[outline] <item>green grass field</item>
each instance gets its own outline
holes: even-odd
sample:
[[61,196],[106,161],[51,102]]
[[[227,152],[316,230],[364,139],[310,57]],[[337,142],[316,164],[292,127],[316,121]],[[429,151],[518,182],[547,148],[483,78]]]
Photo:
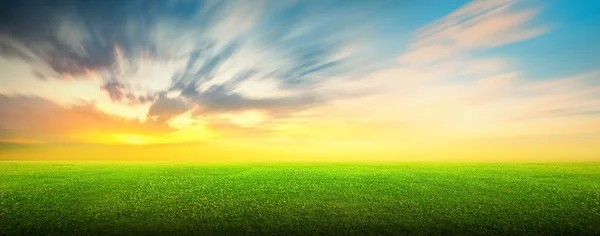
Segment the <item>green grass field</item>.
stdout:
[[470,163],[456,164],[440,163],[352,164],[270,164],[266,163],[244,164],[102,163],[46,163],[0,162],[0,235],[52,234],[56,235],[129,234],[276,234],[281,235],[312,234],[326,235],[339,234],[456,234],[505,235],[524,234],[567,235],[600,235],[600,163],[496,164]]

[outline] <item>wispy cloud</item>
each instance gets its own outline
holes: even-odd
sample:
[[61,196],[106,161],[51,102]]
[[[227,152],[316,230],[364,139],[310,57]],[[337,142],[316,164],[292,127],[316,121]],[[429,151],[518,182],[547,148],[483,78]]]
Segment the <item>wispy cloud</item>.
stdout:
[[[561,127],[558,133],[592,124],[598,119],[598,85],[591,82],[599,76],[591,73],[569,78],[530,79],[527,66],[495,49],[535,38],[548,32],[551,28],[538,21],[539,8],[535,3],[517,0],[476,0],[422,27],[411,34],[404,51],[394,51],[404,45],[379,45],[381,37],[401,36],[384,31],[398,31],[405,26],[394,16],[384,16],[399,26],[386,28],[380,25],[383,13],[368,10],[372,2],[350,2],[341,5],[331,1],[116,1],[82,1],[60,0],[52,4],[39,0],[15,1],[2,2],[0,13],[0,55],[5,59],[25,61],[34,67],[38,84],[49,85],[57,81],[90,85],[115,106],[105,105],[62,107],[42,98],[4,96],[2,102],[27,107],[24,101],[46,104],[30,108],[44,116],[70,120],[99,116],[97,123],[111,123],[119,131],[122,123],[148,130],[164,139],[186,136],[185,140],[207,130],[230,136],[284,140],[305,139],[314,142],[321,140],[387,140],[392,142],[400,137],[477,137],[543,133],[554,127]],[[10,128],[10,122],[22,124],[21,129],[10,133],[33,133],[30,115],[19,116],[12,110],[2,120],[2,128]],[[132,117],[144,117],[130,122],[105,114],[125,113],[133,108],[140,109]],[[60,123],[61,129],[71,130],[74,124]],[[382,6],[397,7],[398,1],[390,1]],[[77,109],[85,109],[85,117],[75,115]],[[167,128],[169,132],[159,134],[157,127]],[[92,122],[80,126],[98,127]],[[54,124],[43,122],[37,125],[50,126]],[[50,133],[58,130],[47,128]]]
[[502,55],[489,53],[491,49],[530,39],[548,32],[548,27],[532,25],[532,21],[538,10],[536,6],[522,7],[518,0],[482,0],[471,2],[446,16],[417,30],[410,41],[406,52],[398,57],[399,66],[373,72],[350,83],[337,81],[324,88],[329,94],[363,94],[359,97],[340,97],[318,116],[322,119],[349,119],[360,121],[366,126],[377,124],[387,128],[389,137],[415,138],[420,136],[435,137],[499,137],[515,135],[557,134],[581,132],[580,122],[598,119],[597,107],[600,99],[597,95],[600,87],[592,82],[598,78],[598,74],[594,72],[567,78],[528,79],[524,68],[519,68],[513,59]]
[[[115,103],[134,104],[152,102],[160,103],[157,98],[167,92],[180,91],[180,97],[207,110],[250,109],[279,110],[294,106],[301,107],[320,100],[313,91],[314,86],[338,74],[350,73],[356,67],[367,62],[356,58],[362,46],[352,39],[361,36],[356,27],[366,28],[369,23],[367,13],[360,16],[324,4],[260,1],[250,3],[245,1],[138,1],[132,2],[110,1],[79,1],[61,0],[51,4],[35,0],[22,1],[4,1],[0,31],[1,55],[25,60],[36,65],[36,74],[42,79],[87,79],[92,73],[105,80],[101,88]],[[247,80],[257,81],[270,80],[279,94],[294,94],[289,97],[271,98],[249,98],[244,92],[253,92],[238,88]],[[349,4],[347,8],[357,7]]]
[[516,0],[476,0],[455,11],[447,16],[428,25],[417,31],[409,45],[409,51],[397,59],[400,63],[411,64],[423,64],[432,63],[450,57],[463,55],[475,51],[482,50],[517,42],[536,37],[548,31],[548,27],[533,27],[527,24],[536,14],[539,9],[535,8],[520,9],[516,7],[520,1]]

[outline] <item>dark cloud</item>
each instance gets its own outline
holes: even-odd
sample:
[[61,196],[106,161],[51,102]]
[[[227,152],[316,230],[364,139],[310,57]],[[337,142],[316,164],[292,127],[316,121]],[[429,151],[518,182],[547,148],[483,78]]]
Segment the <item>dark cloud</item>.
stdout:
[[173,83],[172,89],[180,89],[184,91],[184,94],[194,94],[193,90],[204,82],[208,81],[213,78],[215,71],[228,59],[232,56],[238,46],[236,41],[228,45],[219,51],[215,53],[214,44],[208,44],[201,48],[190,53],[185,69],[172,77]]
[[105,91],[111,99],[112,101],[116,102],[120,102],[125,100],[130,105],[142,104],[155,101],[157,97],[157,95],[148,94],[142,95],[137,96],[131,93],[126,92],[126,88],[124,85],[117,82],[108,82],[101,86],[101,90]]
[[284,97],[270,98],[249,98],[239,94],[232,92],[224,86],[212,86],[212,87],[192,98],[201,108],[200,112],[206,113],[222,111],[238,111],[248,109],[259,109],[272,112],[278,112],[288,110],[300,109],[316,103],[318,100],[315,96],[305,95],[288,96]]
[[[137,103],[144,104],[144,103],[153,102],[158,97],[155,95],[151,95],[147,94],[149,95],[141,95],[137,97]],[[135,101],[136,97],[133,95],[131,95],[130,101]]]
[[336,67],[340,66],[343,62],[342,60],[333,60],[329,58],[333,53],[340,49],[333,45],[319,44],[314,44],[301,47],[282,49],[286,51],[288,56],[294,62],[289,67],[283,68],[278,68],[272,73],[276,77],[281,78],[282,83],[285,88],[301,88],[321,82],[334,75],[339,75],[347,73],[349,71],[343,71]]
[[[205,9],[207,4],[203,1],[169,1],[147,0],[126,1],[116,0],[89,0],[85,1],[77,0],[2,0],[0,4],[0,52],[5,56],[17,57],[29,61],[38,60],[45,63],[54,71],[60,74],[69,74],[73,76],[84,75],[90,70],[110,69],[115,66],[118,54],[128,61],[132,61],[141,55],[154,57],[169,56],[169,52],[157,52],[157,47],[155,39],[156,21],[160,18],[175,18],[174,23],[190,23],[195,22],[198,27],[207,23],[218,9],[219,4],[211,5],[211,9]],[[203,13],[201,19],[196,17],[201,10]]]
[[307,94],[273,98],[250,98],[234,92],[225,85],[215,85],[204,91],[200,92],[194,90],[185,94],[182,93],[181,97],[169,98],[162,94],[151,106],[147,116],[154,119],[158,122],[163,123],[189,110],[193,107],[197,108],[193,114],[198,115],[202,115],[223,112],[248,110],[253,109],[265,111],[275,115],[308,107],[317,103],[320,101],[317,96]]
[[[133,1],[127,3],[112,1],[87,1],[65,0],[50,1],[38,0],[9,0],[0,2],[0,34],[4,37],[2,42],[9,56],[18,56],[28,60],[38,60],[45,63],[53,70],[61,74],[69,74],[73,76],[84,75],[87,71],[106,68],[112,66],[115,58],[115,45],[120,45],[126,53],[131,53],[135,47],[148,47],[147,43],[144,43],[151,16],[140,12],[148,9],[145,2]],[[137,27],[126,27],[134,24]],[[132,21],[133,24],[125,24]]]
[[[142,0],[129,1],[113,0],[5,0],[0,2],[0,55],[6,57],[19,58],[36,65],[36,77],[46,79],[69,77],[79,78],[92,72],[104,79],[104,84],[101,88],[115,102],[134,104],[154,102],[148,114],[164,122],[195,104],[201,107],[203,112],[227,111],[249,109],[262,109],[272,112],[303,108],[323,101],[312,90],[317,85],[333,76],[352,73],[361,61],[348,57],[336,57],[348,40],[362,35],[355,28],[360,17],[339,13],[331,3],[302,3],[292,4],[275,1],[269,3],[277,6],[265,7],[257,20],[236,15],[240,20],[239,24],[255,21],[249,31],[233,32],[231,38],[220,38],[210,34],[220,23],[229,21],[236,8],[252,5],[242,1],[176,1]],[[159,62],[171,62],[182,59],[188,63],[171,77],[172,84],[164,91],[152,91],[140,92],[130,77],[141,70],[139,64],[148,60]],[[266,77],[279,80],[280,88],[297,95],[278,98],[251,98],[232,92],[247,79]],[[252,66],[236,74],[223,83],[217,83],[203,92],[198,89],[215,78],[223,66],[233,61],[241,51],[256,53],[261,60],[254,61]],[[157,95],[176,90],[181,92],[180,98],[165,98]],[[301,25],[308,19],[321,19],[320,24]],[[183,105],[184,100],[190,103]]]
[[104,84],[101,88],[102,90],[108,93],[109,97],[114,101],[120,101],[123,99],[124,95],[124,86],[118,83],[114,82]]
[[179,115],[187,111],[191,108],[190,104],[179,98],[169,98],[163,95],[161,95],[152,105],[149,109],[148,113],[148,117],[155,119],[158,122],[163,123],[178,115]]

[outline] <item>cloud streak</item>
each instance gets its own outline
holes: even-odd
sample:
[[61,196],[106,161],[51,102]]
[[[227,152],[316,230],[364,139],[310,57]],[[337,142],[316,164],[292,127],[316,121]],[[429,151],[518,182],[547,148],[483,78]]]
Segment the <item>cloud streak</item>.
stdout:
[[535,16],[538,10],[536,9],[517,10],[519,0],[477,0],[466,5],[445,17],[422,28],[416,32],[409,46],[409,52],[398,58],[399,63],[412,64],[423,64],[432,63],[450,57],[475,51],[487,49],[521,41],[541,35],[548,31],[547,27],[529,27],[525,24]]
[[406,52],[398,57],[398,66],[370,73],[357,80],[350,82],[333,83],[324,88],[328,93],[355,94],[359,97],[338,97],[332,105],[318,116],[322,119],[340,119],[344,118],[362,122],[367,126],[377,124],[388,128],[387,137],[410,139],[418,137],[439,138],[502,137],[513,135],[533,136],[543,134],[556,135],[583,132],[579,124],[599,119],[597,109],[600,99],[597,95],[598,85],[592,82],[598,78],[597,72],[587,73],[569,78],[549,78],[535,80],[528,78],[523,68],[518,68],[513,59],[489,53],[493,49],[531,39],[546,33],[549,29],[543,26],[535,26],[532,22],[538,11],[536,7],[519,5],[524,1],[508,0],[481,0],[473,1],[442,18],[417,30],[409,42]]
[[[132,104],[154,102],[153,108],[162,106],[156,98],[159,94],[180,90],[182,98],[188,99],[207,110],[221,111],[247,109],[281,110],[294,106],[298,109],[324,99],[315,98],[314,87],[334,76],[351,73],[360,64],[365,65],[365,60],[357,59],[362,47],[347,39],[360,36],[357,27],[368,27],[368,15],[358,17],[324,4],[289,2],[257,1],[252,4],[244,1],[136,1],[132,2],[112,1],[86,1],[60,0],[51,4],[42,0],[3,1],[0,23],[0,55],[22,59],[36,65],[35,74],[44,79],[87,79],[91,73],[97,75],[105,81],[101,88],[113,102]],[[275,80],[275,87],[282,92],[296,95],[275,99],[263,99],[251,98],[235,92],[243,81]],[[160,68],[154,71],[159,77],[143,73],[168,63],[170,68]],[[357,8],[358,4],[348,4],[348,8]],[[156,83],[153,87],[144,86],[149,83]],[[317,25],[313,19],[320,20]]]
[[[47,133],[57,133],[59,129],[36,127],[54,125],[55,121],[37,124],[29,117],[40,115],[56,120],[84,120],[84,124],[57,123],[59,128],[74,132],[83,126],[155,136],[192,140],[199,134],[233,137],[243,140],[264,139],[274,142],[304,139],[314,143],[325,140],[361,143],[378,142],[395,145],[398,140],[422,139],[428,142],[441,142],[445,139],[498,136],[547,134],[557,126],[555,134],[581,131],[583,126],[597,123],[599,100],[595,72],[570,78],[532,78],[527,64],[496,49],[507,48],[547,33],[551,29],[540,22],[539,7],[524,0],[475,0],[430,23],[421,21],[419,25],[403,25],[404,18],[390,14],[406,1],[380,1],[382,9],[367,1],[338,4],[334,1],[151,1],[88,1],[60,0],[51,5],[41,0],[4,1],[0,13],[0,55],[5,59],[25,61],[33,66],[37,84],[77,82],[84,86],[92,84],[104,101],[113,105],[96,105],[58,106],[48,99],[26,96],[3,96],[1,101],[16,110],[19,105],[29,109],[27,115],[18,115],[15,110],[3,110],[8,116],[2,118],[3,132],[28,134],[21,137],[0,137],[17,140],[34,137],[33,126]],[[141,120],[129,121],[103,113],[121,113]],[[400,35],[402,28],[419,28],[410,35]],[[407,38],[407,45],[390,45],[382,42],[399,41]],[[126,113],[134,107],[141,110],[132,114]],[[11,128],[11,121],[24,125]],[[138,127],[129,132],[124,126]],[[36,107],[25,102],[43,104]],[[376,24],[389,21],[387,26]]]

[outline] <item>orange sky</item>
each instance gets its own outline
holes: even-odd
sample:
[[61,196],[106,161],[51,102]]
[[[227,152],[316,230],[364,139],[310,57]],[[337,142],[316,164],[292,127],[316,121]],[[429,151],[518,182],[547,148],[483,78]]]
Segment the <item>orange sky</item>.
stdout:
[[[3,32],[1,40],[16,53],[0,55],[0,160],[80,160],[219,161],[600,161],[600,69],[586,69],[571,73],[532,73],[542,70],[524,62],[528,54],[502,50],[525,42],[548,39],[556,29],[540,17],[545,8],[529,1],[478,0],[455,7],[427,22],[390,29],[378,24],[398,19],[373,12],[378,21],[360,21],[358,15],[336,12],[334,18],[324,9],[309,14],[323,21],[302,21],[284,33],[271,44],[259,41],[278,28],[268,12],[296,5],[252,6],[239,1],[225,9],[217,9],[208,29],[198,32],[184,21],[175,24],[167,17],[155,17],[156,24],[140,33],[134,19],[131,27],[113,31],[131,41],[110,41],[102,51],[90,45],[91,31],[68,14],[57,24],[58,46],[44,36],[29,32],[41,39],[31,42],[18,31]],[[340,29],[326,37],[322,28],[328,24],[339,24]],[[339,19],[351,19],[349,28],[343,28]],[[378,30],[392,31],[382,35]]]

